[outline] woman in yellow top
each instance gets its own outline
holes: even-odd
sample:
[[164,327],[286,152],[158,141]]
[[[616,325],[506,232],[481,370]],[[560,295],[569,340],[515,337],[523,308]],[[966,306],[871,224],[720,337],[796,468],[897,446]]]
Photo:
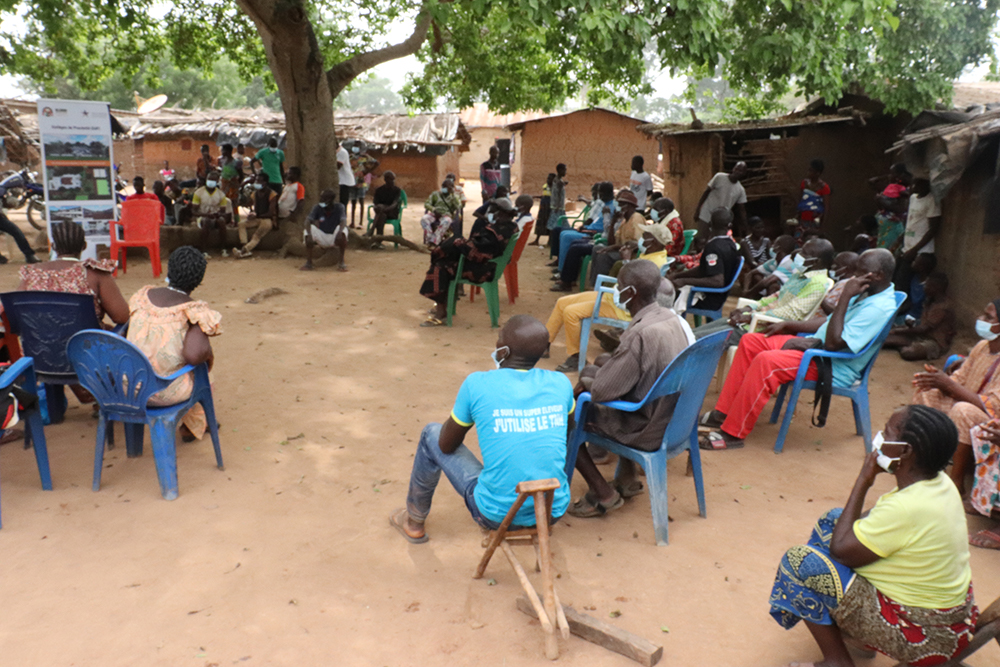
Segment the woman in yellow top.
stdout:
[[[844,642],[847,636],[904,663],[928,666],[946,663],[966,647],[973,636],[978,613],[973,597],[964,511],[960,494],[943,470],[957,447],[957,429],[944,412],[915,404],[896,411],[875,439],[845,507],[829,511],[818,521],[808,544],[788,549],[781,561],[770,597],[771,615],[787,630],[803,619],[824,655],[817,667],[854,667]],[[894,475],[897,487],[880,497],[867,513],[862,511],[867,492],[882,471]]]

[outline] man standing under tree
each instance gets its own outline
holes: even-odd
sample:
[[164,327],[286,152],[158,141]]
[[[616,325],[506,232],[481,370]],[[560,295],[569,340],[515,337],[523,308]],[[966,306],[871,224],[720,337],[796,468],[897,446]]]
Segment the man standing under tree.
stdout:
[[268,147],[256,153],[255,158],[261,165],[261,171],[268,175],[270,188],[280,195],[282,190],[285,155],[283,151],[279,149],[277,139],[272,137],[268,142]]
[[643,212],[646,206],[647,198],[653,192],[653,186],[651,177],[649,173],[644,171],[644,159],[641,155],[637,155],[632,158],[629,190],[636,196],[637,202],[636,208],[639,212]]
[[732,229],[738,238],[742,238],[748,234],[745,205],[747,201],[746,192],[740,181],[747,176],[747,164],[741,161],[736,163],[731,173],[719,172],[710,180],[696,207],[699,235],[707,235],[713,211],[719,208],[730,210],[735,208],[735,223]]
[[336,154],[337,166],[338,170],[339,196],[340,203],[346,208],[350,199],[352,189],[356,184],[352,168],[349,154],[344,144],[340,142]]

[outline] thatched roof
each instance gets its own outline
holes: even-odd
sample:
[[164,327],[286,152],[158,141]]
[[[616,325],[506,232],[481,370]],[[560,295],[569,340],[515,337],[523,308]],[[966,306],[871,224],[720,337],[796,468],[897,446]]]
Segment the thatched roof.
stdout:
[[[243,143],[256,148],[265,146],[270,138],[275,138],[283,144],[285,135],[285,121],[283,113],[262,107],[257,109],[195,110],[168,108],[140,117],[128,132],[134,138],[190,135],[213,139],[218,143]],[[392,147],[463,146],[472,141],[457,113],[431,113],[427,114],[354,115],[337,113],[334,118],[335,132],[339,139],[360,139],[373,146]]]

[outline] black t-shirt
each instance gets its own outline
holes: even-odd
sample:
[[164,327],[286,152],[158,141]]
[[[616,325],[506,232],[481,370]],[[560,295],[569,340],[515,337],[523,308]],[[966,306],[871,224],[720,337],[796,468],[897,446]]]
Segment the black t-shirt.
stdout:
[[266,218],[271,217],[271,201],[277,198],[277,194],[271,188],[266,188],[261,190],[256,190],[254,194],[254,213],[259,218]]
[[341,224],[345,217],[345,210],[343,204],[336,202],[325,207],[320,204],[315,205],[308,217],[321,231],[327,234],[333,234]]
[[[397,186],[391,186],[384,184],[376,189],[373,194],[373,203],[377,205],[391,205],[401,198],[401,189]],[[387,218],[391,220],[399,217],[399,210],[398,206],[387,212]]]
[[[703,277],[711,277],[722,273],[724,285],[728,285],[732,282],[740,261],[740,253],[734,241],[729,236],[720,236],[709,240],[703,251],[699,265]],[[722,308],[729,293],[703,293],[702,299],[696,303],[695,307],[707,310],[717,310]]]

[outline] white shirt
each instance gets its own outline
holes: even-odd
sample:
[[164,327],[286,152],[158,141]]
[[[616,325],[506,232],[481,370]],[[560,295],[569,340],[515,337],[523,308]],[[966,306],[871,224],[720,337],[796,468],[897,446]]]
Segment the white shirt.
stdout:
[[338,169],[338,177],[339,185],[344,186],[354,187],[356,183],[353,171],[351,165],[349,153],[343,145],[339,145],[335,159],[342,165]]
[[740,182],[732,182],[726,173],[720,172],[713,177],[708,184],[710,192],[697,216],[699,220],[708,223],[711,218],[711,212],[718,208],[731,209],[737,204],[747,204],[747,199],[744,187]]
[[645,207],[647,196],[653,189],[652,179],[648,172],[639,173],[635,171],[631,172],[629,189],[636,197],[638,201],[636,209],[641,212]]
[[518,232],[523,232],[524,226],[529,222],[533,221],[533,216],[529,213],[519,216],[515,221],[518,227]]
[[[904,253],[917,245],[930,228],[930,218],[941,217],[940,207],[937,203],[932,194],[921,197],[913,193],[909,200],[909,206],[903,244]],[[918,253],[935,253],[935,242],[933,238],[920,249]]]

